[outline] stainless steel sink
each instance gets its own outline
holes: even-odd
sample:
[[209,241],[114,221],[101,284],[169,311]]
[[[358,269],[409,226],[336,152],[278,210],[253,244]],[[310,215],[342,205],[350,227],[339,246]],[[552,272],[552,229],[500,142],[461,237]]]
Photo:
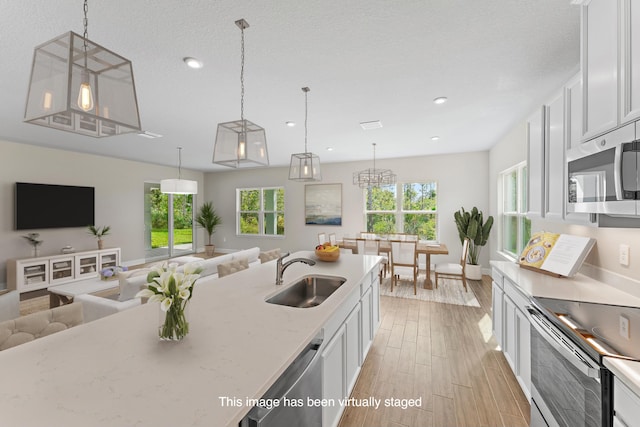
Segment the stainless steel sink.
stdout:
[[346,282],[346,278],[334,276],[309,275],[304,277],[294,284],[265,301],[269,303],[301,308],[306,308],[318,306],[323,302],[343,284]]

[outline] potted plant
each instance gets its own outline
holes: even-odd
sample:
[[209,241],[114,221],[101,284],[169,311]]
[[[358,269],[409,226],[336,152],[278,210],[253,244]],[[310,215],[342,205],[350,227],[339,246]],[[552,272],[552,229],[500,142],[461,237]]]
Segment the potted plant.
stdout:
[[97,238],[98,245],[98,249],[103,249],[103,242],[102,237],[108,235],[110,231],[110,226],[97,227],[94,225],[89,225],[88,228],[88,232]]
[[215,249],[215,245],[213,245],[211,239],[216,227],[222,223],[221,218],[216,212],[211,202],[205,202],[200,208],[195,219],[197,224],[204,228],[208,235],[208,244],[205,245],[205,252],[207,256],[213,256]]
[[458,231],[461,243],[468,237],[470,240],[466,270],[466,278],[473,280],[481,280],[482,276],[481,266],[479,262],[480,249],[487,243],[494,219],[491,215],[483,222],[483,213],[474,206],[471,211],[467,211],[463,208],[459,211],[454,213],[454,217]]

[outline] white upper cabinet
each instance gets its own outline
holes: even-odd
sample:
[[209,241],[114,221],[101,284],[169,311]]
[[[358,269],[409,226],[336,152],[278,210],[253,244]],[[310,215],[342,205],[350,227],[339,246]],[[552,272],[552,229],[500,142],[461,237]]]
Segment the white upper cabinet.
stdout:
[[545,123],[545,146],[544,150],[545,158],[545,214],[545,218],[561,220],[564,218],[565,194],[565,181],[564,177],[565,169],[565,102],[564,91],[561,91],[548,105],[545,110],[546,114]]
[[583,108],[582,77],[581,73],[579,73],[568,82],[565,88],[565,93],[566,115],[567,119],[566,128],[566,150],[579,146],[582,141],[582,137],[584,133],[583,126],[583,116],[582,118]]
[[545,126],[545,107],[541,107],[538,112],[531,116],[527,123],[527,146],[528,150],[527,165],[528,176],[527,185],[528,208],[527,215],[529,217],[538,218],[543,217],[545,211],[544,202],[545,197],[544,193],[545,187],[545,182],[544,178],[545,166],[544,146]]
[[618,37],[619,30],[618,21],[618,0],[592,0],[582,7],[582,44],[583,106],[584,130],[583,139],[587,139],[615,128],[618,123]]
[[637,27],[640,22],[640,0],[620,0],[620,25],[621,29],[620,38],[620,69],[621,91],[620,102],[621,122],[624,123],[640,118],[640,29]]

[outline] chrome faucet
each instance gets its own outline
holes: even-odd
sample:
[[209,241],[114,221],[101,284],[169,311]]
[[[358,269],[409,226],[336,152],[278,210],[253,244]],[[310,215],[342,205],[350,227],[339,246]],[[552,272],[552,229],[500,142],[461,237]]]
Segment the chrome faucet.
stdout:
[[297,262],[301,262],[311,266],[315,265],[316,263],[315,261],[307,258],[295,258],[286,262],[283,264],[282,260],[291,254],[288,252],[279,257],[277,260],[276,279],[276,285],[282,285],[282,279],[284,271],[292,264]]

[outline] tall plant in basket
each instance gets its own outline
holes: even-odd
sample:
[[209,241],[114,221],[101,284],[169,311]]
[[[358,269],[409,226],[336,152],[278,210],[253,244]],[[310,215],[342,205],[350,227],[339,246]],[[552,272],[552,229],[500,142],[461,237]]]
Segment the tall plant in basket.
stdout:
[[492,216],[487,217],[485,222],[483,217],[483,213],[474,206],[471,211],[465,211],[464,207],[461,210],[454,213],[454,218],[461,243],[463,243],[465,238],[469,238],[470,241],[466,272],[467,278],[474,280],[481,280],[482,276],[479,260],[480,252],[483,246],[487,243],[494,220]]

